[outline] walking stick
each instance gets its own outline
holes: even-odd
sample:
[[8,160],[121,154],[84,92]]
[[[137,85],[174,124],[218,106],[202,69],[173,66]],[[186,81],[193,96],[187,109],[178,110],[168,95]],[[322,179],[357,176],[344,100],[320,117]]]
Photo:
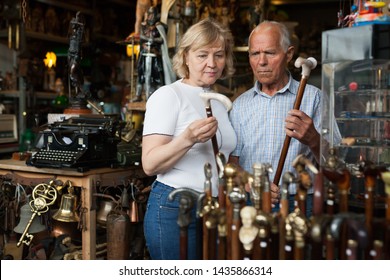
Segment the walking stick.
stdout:
[[323,169],[323,172],[327,179],[337,186],[338,190],[339,200],[339,212],[348,212],[348,194],[350,187],[350,182],[351,174],[345,166],[339,159],[336,155],[334,149],[329,149],[330,156],[327,160],[325,165]]
[[204,172],[206,178],[204,186],[204,192],[199,196],[197,209],[198,209],[199,216],[203,218],[203,260],[216,259],[216,235],[217,217],[217,213],[218,203],[213,200],[212,193],[211,179],[212,175],[212,168],[210,163],[206,163],[204,167]]
[[378,174],[377,170],[373,163],[367,161],[363,161],[360,165],[361,170],[362,170],[364,175],[365,195],[364,194],[365,200],[365,216],[366,226],[368,230],[370,238],[372,235],[372,227],[374,207],[374,198],[376,178]]
[[[334,148],[329,148],[329,156],[326,161],[325,165],[322,169],[324,176],[328,179],[329,183],[327,187],[326,206],[326,214],[333,215],[335,211],[336,191],[335,185],[337,181],[341,178],[342,174],[342,170],[345,169],[345,165],[341,162],[337,156]],[[341,205],[342,212],[347,212],[348,208],[347,203],[344,202],[344,196],[343,196]]]
[[270,255],[269,259],[274,260],[279,260],[279,246],[280,242],[279,221],[280,218],[279,213],[270,213],[270,243],[269,248]]
[[239,186],[234,184],[232,190],[228,195],[231,202],[233,206],[232,220],[231,227],[231,260],[237,260],[241,259],[241,249],[239,237],[239,229],[241,225],[240,220],[240,211],[242,204],[246,199],[246,195],[244,190]]
[[218,222],[218,227],[217,225],[218,231],[218,260],[226,260],[227,258],[227,219],[225,210],[221,210],[219,211]]
[[[295,67],[297,68],[302,67],[302,71],[301,75],[302,75],[298,90],[297,96],[293,108],[298,110],[300,107],[303,96],[307,81],[310,75],[311,70],[315,68],[317,64],[317,60],[312,57],[305,59],[299,56],[295,62]],[[279,185],[279,181],[281,176],[284,165],[288,151],[290,142],[292,138],[286,135],[281,153],[277,168],[273,182],[275,185]]]
[[260,169],[259,170],[261,181],[261,185],[262,189],[261,193],[262,205],[262,209],[266,214],[270,214],[272,209],[270,184],[269,175],[270,172],[273,172],[271,164],[266,163],[268,164],[261,164],[252,168],[256,169]]
[[386,171],[381,173],[381,177],[385,185],[385,189],[386,197],[385,202],[386,206],[386,210],[385,219],[388,225],[389,224],[390,226],[390,171]]
[[[231,100],[229,98],[222,94],[213,92],[201,92],[199,95],[202,100],[203,100],[206,111],[206,113],[207,117],[211,117],[213,116],[213,112],[211,108],[211,100],[215,100],[218,101],[223,104],[228,112],[231,110],[233,105]],[[219,153],[217,138],[216,134],[215,133],[211,139],[211,142],[213,146],[214,155],[216,159],[217,170],[219,174],[221,172],[220,168],[220,164],[218,164],[218,160],[222,160],[226,162],[226,161]],[[219,158],[216,157],[218,156]]]
[[226,159],[223,153],[219,152],[218,152],[216,156],[216,161],[217,165],[219,182],[218,191],[218,200],[219,206],[221,210],[225,210],[226,204],[226,185],[224,172],[226,163]]
[[226,215],[226,188],[225,171],[226,159],[223,153],[219,152],[216,156],[216,160],[218,169],[218,202],[219,206],[218,217],[218,223],[217,230],[218,228],[217,257],[220,260],[225,260],[227,256],[226,253],[227,220]]
[[198,198],[199,194],[195,191],[191,189],[187,188],[178,188],[171,192],[168,197],[169,201],[173,201],[177,195],[180,195],[179,206],[179,213],[177,223],[180,228],[180,238],[179,236],[180,244],[180,260],[187,260],[188,256],[188,227],[191,222],[191,210],[194,204],[194,201]]
[[312,186],[312,180],[310,175],[305,169],[306,166],[315,174],[319,173],[313,163],[304,156],[301,154],[297,156],[293,162],[293,166],[296,170],[298,174],[298,187],[296,200],[297,200],[298,207],[301,211],[302,216],[306,216],[306,201],[307,193],[308,189]]
[[225,167],[226,185],[226,212],[227,234],[227,238],[226,257],[229,261],[230,260],[232,256],[232,228],[233,212],[232,203],[230,199],[229,198],[229,194],[232,192],[234,184],[234,178],[236,177],[237,173],[237,166],[231,163],[227,163]]
[[306,234],[308,230],[308,222],[305,217],[301,212],[299,208],[296,208],[293,212],[288,215],[286,221],[286,230],[292,231],[293,235],[294,243],[294,247],[293,254],[295,260],[303,260],[305,256],[305,247],[306,241],[305,243]]
[[312,216],[310,220],[311,226],[310,232],[311,242],[311,259],[314,260],[322,260],[323,258],[323,244],[326,237],[327,230],[330,222],[331,222],[331,217],[328,215],[315,215],[317,216]]
[[[359,214],[347,212],[342,212],[333,216],[332,220],[329,225],[328,229],[331,236],[329,236],[329,240],[332,240],[332,246],[335,246],[335,243],[338,243],[338,247],[339,259],[343,260],[347,259],[347,253],[348,239],[352,239],[348,235],[349,231],[348,233],[348,227],[356,232],[354,238],[363,243],[367,245],[367,231],[363,222],[365,217]],[[334,248],[329,248],[333,251],[334,251]]]
[[271,196],[269,176],[268,177],[269,172],[272,172],[272,167],[269,163],[263,164],[255,163],[253,165],[254,183],[255,191],[258,192],[259,197],[261,200],[261,210],[258,209],[256,219],[256,223],[259,228],[258,241],[253,253],[253,259],[270,259],[270,229],[271,219],[270,215],[271,211]]
[[264,211],[260,211],[257,215],[255,220],[256,222],[257,227],[259,228],[258,232],[258,236],[259,244],[257,245],[259,249],[256,256],[254,256],[254,258],[263,260],[267,260],[270,259],[270,240],[269,242],[271,230],[270,228],[271,226],[271,218],[269,213],[265,213]]
[[[211,104],[211,100],[216,100],[223,104],[228,112],[229,111],[230,111],[232,107],[232,103],[230,99],[224,95],[222,94],[211,92],[202,92],[201,91],[200,96],[204,103],[207,117],[209,117],[213,116],[212,111]],[[216,135],[215,135],[211,138],[214,152],[215,157],[218,153],[218,145]]]
[[[360,258],[358,257],[363,255],[364,251],[368,246],[370,237],[369,237],[367,229],[364,223],[364,221],[360,220],[355,217],[351,217],[346,220],[347,230],[348,236],[347,247],[345,255],[348,260],[355,260]],[[362,254],[359,254],[359,249],[363,252]]]
[[323,215],[324,201],[324,189],[323,172],[321,168],[318,173],[315,177],[313,188],[313,216],[319,216]]
[[384,255],[385,260],[390,258],[390,171],[386,171],[388,172],[383,172],[381,173],[381,177],[383,181],[385,184],[385,190],[386,196],[385,203],[386,207],[385,222],[385,235],[383,247],[385,256]]
[[279,229],[279,259],[283,260],[287,259],[285,254],[286,250],[285,245],[286,247],[286,234],[285,221],[287,217],[289,210],[289,197],[288,188],[290,184],[294,182],[295,178],[293,174],[291,172],[287,172],[283,174],[282,180],[281,197],[280,202],[280,206]]

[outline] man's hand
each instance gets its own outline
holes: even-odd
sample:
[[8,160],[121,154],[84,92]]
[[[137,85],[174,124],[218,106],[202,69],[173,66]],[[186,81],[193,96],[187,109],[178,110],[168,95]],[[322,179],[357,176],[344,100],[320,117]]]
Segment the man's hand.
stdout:
[[271,194],[271,198],[272,208],[274,208],[280,201],[280,188],[276,185],[273,183],[272,183],[270,188]]
[[313,120],[306,114],[299,110],[293,109],[288,112],[289,114],[285,121],[285,129],[286,135],[299,141],[303,144],[308,146],[311,150],[315,156],[318,162],[319,158],[320,148],[320,135],[316,129],[314,125]]

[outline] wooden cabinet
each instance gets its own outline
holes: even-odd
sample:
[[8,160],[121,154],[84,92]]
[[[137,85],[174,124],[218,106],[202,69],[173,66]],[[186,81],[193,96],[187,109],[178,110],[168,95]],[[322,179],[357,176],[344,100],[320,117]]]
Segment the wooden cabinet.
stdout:
[[42,183],[48,184],[51,180],[60,180],[65,182],[69,179],[73,186],[81,188],[81,207],[87,209],[85,216],[85,227],[82,231],[82,256],[84,260],[96,259],[96,210],[93,201],[93,193],[95,193],[97,185],[112,185],[135,176],[139,178],[146,178],[141,167],[111,168],[101,168],[88,171],[83,173],[72,170],[57,169],[39,168],[27,166],[24,161],[6,160],[0,160],[0,175],[22,185],[36,185]]

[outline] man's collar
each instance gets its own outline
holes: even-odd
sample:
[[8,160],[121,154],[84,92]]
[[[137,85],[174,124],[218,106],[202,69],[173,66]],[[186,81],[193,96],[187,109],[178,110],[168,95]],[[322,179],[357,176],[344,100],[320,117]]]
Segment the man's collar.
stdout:
[[[276,94],[280,93],[284,93],[284,92],[288,91],[294,94],[296,94],[296,90],[294,88],[294,83],[292,83],[292,77],[291,73],[287,70],[289,79],[287,83],[282,89],[278,90]],[[256,81],[254,88],[254,97],[256,94],[260,94],[267,95],[261,91],[261,83],[258,81]]]

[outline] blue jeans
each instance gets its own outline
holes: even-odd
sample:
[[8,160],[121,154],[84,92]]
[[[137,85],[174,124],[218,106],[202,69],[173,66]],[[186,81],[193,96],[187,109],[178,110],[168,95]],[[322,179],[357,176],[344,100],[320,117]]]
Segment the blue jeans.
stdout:
[[[176,196],[173,201],[169,201],[168,197],[170,192],[175,189],[157,181],[152,184],[152,188],[148,199],[146,211],[144,219],[144,230],[147,248],[148,248],[151,259],[156,260],[176,260],[180,259],[180,229],[177,223],[179,208],[180,195]],[[196,239],[197,237],[196,216],[196,202],[191,212],[191,222],[188,228],[188,247],[187,249],[188,259],[198,259]],[[198,246],[202,246],[200,243]]]

